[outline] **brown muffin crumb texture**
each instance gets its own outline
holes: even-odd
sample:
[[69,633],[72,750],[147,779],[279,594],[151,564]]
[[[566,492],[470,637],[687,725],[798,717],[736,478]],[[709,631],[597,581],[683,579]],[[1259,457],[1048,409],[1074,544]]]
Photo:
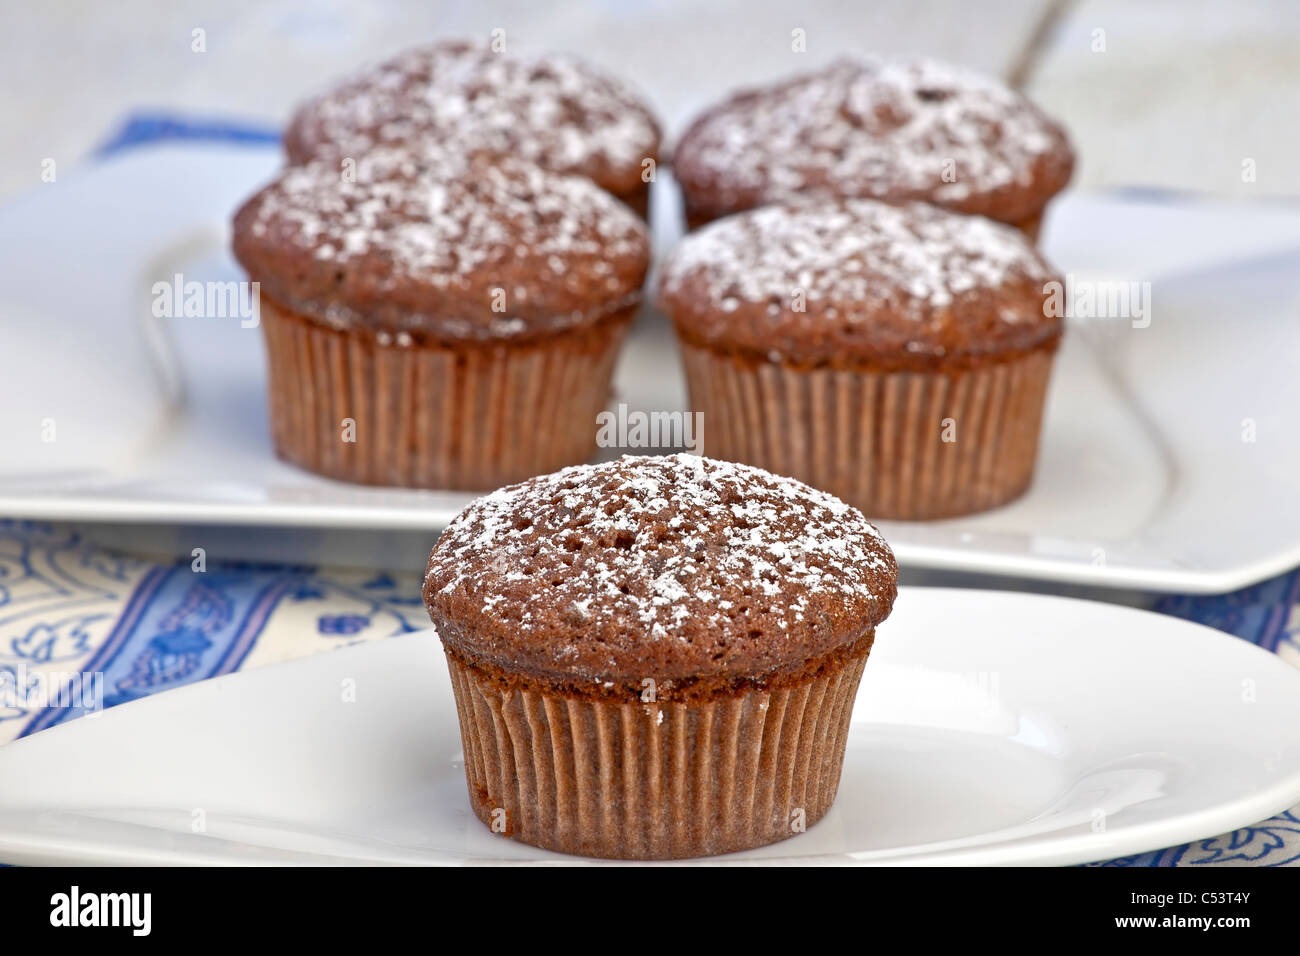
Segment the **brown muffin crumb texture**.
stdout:
[[1074,156],[1063,130],[1024,97],[992,77],[925,59],[892,61],[868,58],[839,60],[823,70],[738,94],[697,118],[674,150],[674,174],[682,185],[689,215],[698,222],[764,204],[802,197],[865,197],[893,201],[920,200],[1013,223],[1032,218],[1070,179]]
[[746,353],[761,361],[916,369],[981,357],[1008,357],[1059,338],[1062,319],[1047,314],[1045,285],[1058,277],[1018,230],[981,217],[960,215],[918,202],[896,206],[870,200],[833,201],[769,206],[725,218],[686,237],[674,251],[661,273],[659,301],[683,337],[697,345]]
[[289,169],[250,199],[235,215],[233,246],[236,257],[271,299],[287,309],[339,328],[373,331],[384,344],[408,344],[412,341],[525,340],[535,335],[593,323],[636,302],[650,259],[644,222],[614,198],[587,179],[550,172],[530,163],[486,154],[426,153],[416,158],[396,149],[375,149],[348,168],[327,160]]
[[304,105],[294,117],[284,139],[291,161],[299,163],[318,158],[359,157],[379,144],[400,144],[417,153],[446,144],[465,150],[489,150],[536,163],[548,169],[587,176],[618,195],[641,189],[642,161],[657,158],[660,133],[655,120],[640,98],[622,82],[570,56],[522,57],[465,41],[449,41],[412,49],[368,69]]
[[498,680],[523,679],[568,694],[636,699],[652,680],[657,700],[736,692],[824,665],[868,648],[874,627],[889,614],[896,592],[897,566],[890,548],[859,512],[827,494],[752,467],[685,455],[623,458],[611,463],[577,466],[499,490],[475,502],[444,531],[432,553],[422,595],[448,652]]

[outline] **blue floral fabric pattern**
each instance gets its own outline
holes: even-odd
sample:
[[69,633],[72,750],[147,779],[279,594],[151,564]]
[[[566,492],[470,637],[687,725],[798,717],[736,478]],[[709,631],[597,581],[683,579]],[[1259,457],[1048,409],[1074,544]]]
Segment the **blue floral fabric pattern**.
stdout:
[[[0,520],[0,690],[11,691],[0,695],[0,743],[80,717],[91,706],[109,706],[232,671],[358,642],[422,629],[429,626],[415,581],[361,571],[328,572],[313,567],[210,562],[197,571],[188,559],[164,566],[111,556],[80,541],[75,534],[48,524]],[[55,691],[71,679],[93,679],[102,689],[95,699],[69,701]]]

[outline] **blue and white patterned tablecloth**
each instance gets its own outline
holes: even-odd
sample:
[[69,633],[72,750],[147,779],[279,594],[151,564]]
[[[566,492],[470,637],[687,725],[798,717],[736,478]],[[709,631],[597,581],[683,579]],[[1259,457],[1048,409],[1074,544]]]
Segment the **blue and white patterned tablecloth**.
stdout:
[[[48,674],[103,673],[104,707],[215,676],[428,627],[416,573],[396,575],[359,570],[295,566],[209,563],[204,574],[194,573],[188,560],[165,564],[108,553],[60,525],[0,520],[0,686],[21,680],[32,686]],[[1216,626],[1300,662],[1300,574],[1299,570],[1236,594],[1212,598],[1166,598],[1157,609]],[[1300,811],[1300,806],[1260,824],[1207,840],[1101,864],[1123,866],[1181,866],[1215,864],[1300,864]],[[0,706],[0,744],[78,717],[83,711],[56,703],[45,707]]]
[[[203,574],[194,574],[188,560],[165,564],[114,554],[87,543],[64,526],[0,519],[0,687],[48,681],[47,675],[103,673],[104,707],[223,674],[429,627],[416,574],[391,575],[360,570],[287,565],[209,564]],[[1164,598],[1155,609],[1213,626],[1271,650],[1300,667],[1300,574],[1300,569],[1243,591],[1215,598]],[[1300,806],[1258,825],[1187,845],[1098,864],[1112,866],[1300,865]],[[172,115],[144,114],[132,117],[98,150],[99,157],[162,140],[203,140],[265,145],[279,141],[276,130]],[[84,711],[72,706],[5,706],[42,694],[10,694],[0,698],[0,744],[78,717]]]

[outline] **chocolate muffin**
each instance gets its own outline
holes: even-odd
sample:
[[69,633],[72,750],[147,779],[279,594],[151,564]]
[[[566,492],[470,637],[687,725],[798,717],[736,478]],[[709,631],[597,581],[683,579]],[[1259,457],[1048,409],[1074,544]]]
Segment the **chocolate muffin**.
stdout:
[[929,60],[886,61],[870,58],[840,60],[819,72],[793,77],[768,87],[741,92],[705,112],[687,129],[674,152],[674,174],[681,186],[688,223],[692,228],[719,217],[769,203],[805,198],[870,198],[891,202],[917,200],[1010,223],[1035,238],[1044,206],[1070,180],[1074,156],[1064,131],[1025,98],[993,78]]
[[487,154],[421,153],[375,148],[344,170],[329,160],[289,168],[238,210],[233,225],[235,255],[260,288],[261,315],[269,363],[271,420],[275,447],[284,459],[330,477],[361,483],[439,488],[488,488],[584,460],[595,450],[595,418],[606,402],[618,347],[638,304],[650,254],[644,223],[588,179],[554,173],[526,162]]
[[318,159],[358,158],[379,144],[398,146],[418,154],[428,149],[486,150],[532,162],[552,171],[587,176],[645,216],[648,196],[647,160],[658,159],[660,131],[651,111],[626,85],[576,58],[560,55],[520,57],[466,41],[448,41],[413,49],[362,72],[303,105],[293,117],[285,135],[285,147],[293,164]]
[[495,492],[471,505],[443,533],[431,555],[422,593],[447,655],[461,725],[470,802],[480,820],[515,839],[549,849],[600,857],[658,859],[731,852],[785,839],[824,816],[837,791],[854,696],[878,625],[889,614],[896,594],[897,565],[890,549],[860,513],[831,496],[751,467],[679,455],[625,458],[604,464],[573,467]]
[[662,270],[659,299],[678,333],[693,408],[703,414],[704,451],[711,456],[744,462],[797,478],[843,498],[873,518],[935,519],[993,507],[1022,494],[1032,477],[1051,364],[1062,333],[1062,320],[1049,305],[1056,275],[1018,230],[987,219],[950,213],[925,204],[890,205],[870,200],[842,200],[823,203],[767,206],[715,222],[684,239]]

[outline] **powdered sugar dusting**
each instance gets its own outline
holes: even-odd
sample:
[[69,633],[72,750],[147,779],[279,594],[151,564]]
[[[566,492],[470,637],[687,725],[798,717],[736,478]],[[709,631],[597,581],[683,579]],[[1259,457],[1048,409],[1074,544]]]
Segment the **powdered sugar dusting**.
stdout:
[[659,132],[653,117],[634,93],[621,82],[570,56],[522,57],[466,42],[446,42],[411,50],[366,71],[306,105],[295,118],[289,137],[295,160],[315,156],[359,156],[378,143],[401,143],[416,151],[450,142],[458,148],[496,150],[558,171],[581,172],[600,178],[630,169],[638,173],[643,158],[657,156]]
[[[959,295],[980,290],[994,290],[1012,280],[1042,284],[1054,275],[1018,230],[980,217],[958,215],[919,203],[896,207],[867,199],[838,202],[764,207],[714,222],[683,239],[664,268],[661,289],[670,296],[681,292],[688,283],[696,283],[723,312],[734,311],[738,303],[769,304],[779,311],[794,310],[796,301],[814,305],[833,303],[844,321],[864,320],[884,308],[919,321],[950,305]],[[1002,317],[1011,323],[1023,317],[1010,311]]]
[[[996,193],[998,203],[1011,203],[1010,192],[1023,193],[1025,208],[1010,209],[1006,219],[1026,218],[1067,180],[1073,162],[1063,133],[1025,98],[991,77],[929,60],[886,61],[844,59],[817,73],[794,78],[772,87],[740,95],[700,118],[682,138],[676,166],[691,198],[714,215],[766,202],[821,195],[862,196],[894,200],[921,199],[962,210],[996,214],[985,208]],[[1035,181],[1046,174],[1053,182]]]
[[502,619],[519,631],[555,626],[555,616],[592,634],[608,624],[644,643],[691,641],[702,628],[726,636],[760,627],[780,632],[825,627],[826,600],[846,606],[875,606],[870,623],[887,613],[897,567],[886,543],[858,511],[831,495],[754,467],[684,455],[623,458],[617,462],[573,467],[495,492],[471,504],[444,532],[432,556],[426,580],[426,601],[453,594]]
[[[644,223],[620,202],[585,178],[550,172],[528,162],[492,155],[429,151],[417,157],[395,148],[376,148],[346,167],[325,160],[287,169],[241,211],[236,223],[236,253],[260,246],[278,255],[295,249],[323,279],[312,286],[333,290],[319,317],[344,323],[357,319],[349,305],[347,280],[355,274],[366,281],[365,294],[383,304],[386,291],[415,288],[412,301],[456,303],[465,314],[444,307],[434,318],[449,332],[458,324],[506,337],[530,329],[538,315],[560,324],[583,319],[582,308],[636,296],[649,254]],[[409,316],[411,326],[426,325],[430,317],[416,310]],[[508,311],[492,310],[497,285]],[[278,276],[254,276],[274,283]],[[517,279],[506,287],[503,276]]]

